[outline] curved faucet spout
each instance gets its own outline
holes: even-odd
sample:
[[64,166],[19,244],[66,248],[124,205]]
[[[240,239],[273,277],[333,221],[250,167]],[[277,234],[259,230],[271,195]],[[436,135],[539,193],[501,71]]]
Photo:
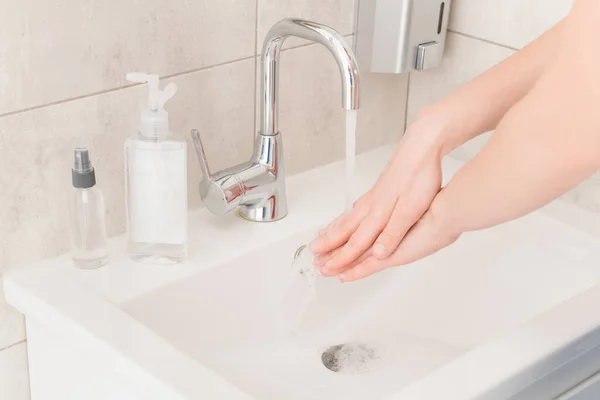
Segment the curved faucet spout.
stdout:
[[342,107],[349,110],[357,109],[359,105],[359,72],[355,55],[350,47],[339,33],[324,25],[296,19],[288,19],[275,24],[267,35],[262,54],[262,68],[261,131],[257,134],[253,155],[249,161],[227,169],[214,173],[209,169],[203,146],[198,131],[191,132],[204,177],[199,189],[204,204],[211,212],[221,215],[239,208],[240,215],[249,220],[259,222],[270,222],[280,220],[286,216],[287,208],[282,137],[278,128],[278,99],[279,57],[283,43],[288,36],[296,36],[320,43],[330,50],[337,62],[342,76]]
[[327,26],[313,22],[296,19],[287,19],[279,22],[270,29],[265,40],[262,53],[262,86],[261,135],[275,135],[279,132],[278,125],[278,97],[279,57],[284,40],[290,36],[295,36],[322,44],[332,53],[339,67],[342,80],[342,108],[349,110],[359,109],[359,90],[360,80],[357,60],[351,48],[337,31]]

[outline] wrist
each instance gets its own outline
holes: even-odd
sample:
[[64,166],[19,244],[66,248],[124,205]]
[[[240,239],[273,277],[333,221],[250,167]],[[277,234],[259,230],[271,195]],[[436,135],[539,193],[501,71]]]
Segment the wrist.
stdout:
[[408,133],[412,131],[415,126],[414,131],[418,131],[419,135],[423,134],[427,136],[431,145],[437,149],[442,157],[446,156],[450,152],[462,143],[456,143],[456,134],[457,130],[450,115],[445,112],[443,107],[438,106],[436,103],[422,109],[417,115],[416,119],[406,132]]
[[431,225],[434,227],[434,232],[442,238],[448,238],[454,240],[458,239],[463,232],[457,222],[458,222],[453,216],[444,199],[443,193],[444,189],[442,189],[434,199],[426,213]]

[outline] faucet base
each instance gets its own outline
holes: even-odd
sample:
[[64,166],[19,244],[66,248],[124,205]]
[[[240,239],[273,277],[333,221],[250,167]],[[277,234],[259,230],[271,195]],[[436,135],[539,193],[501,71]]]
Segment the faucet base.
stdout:
[[283,213],[277,209],[282,206],[277,206],[270,202],[267,206],[261,207],[253,207],[241,206],[239,209],[239,215],[243,218],[249,221],[254,222],[274,222],[282,219],[287,216],[287,210]]
[[252,167],[247,171],[243,172],[238,175],[244,183],[245,192],[243,200],[239,207],[241,216],[249,221],[260,222],[272,222],[284,218],[287,214],[287,207],[283,158],[282,136],[279,132],[274,135],[264,135],[259,133],[256,138],[255,151],[251,161]]

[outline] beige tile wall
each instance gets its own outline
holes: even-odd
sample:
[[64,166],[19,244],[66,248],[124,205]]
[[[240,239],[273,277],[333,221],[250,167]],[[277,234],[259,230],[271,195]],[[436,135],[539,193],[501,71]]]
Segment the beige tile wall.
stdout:
[[[21,0],[5,2],[0,18],[0,194],[0,273],[67,251],[68,233],[65,221],[64,197],[70,186],[70,168],[73,146],[91,145],[99,183],[106,197],[108,226],[111,236],[124,232],[123,177],[123,140],[136,129],[138,101],[145,96],[146,88],[128,85],[123,78],[126,72],[136,70],[156,72],[179,86],[179,92],[169,106],[173,130],[184,132],[197,126],[203,134],[211,167],[218,169],[243,160],[250,155],[255,128],[257,48],[269,27],[279,19],[290,16],[316,20],[331,25],[352,40],[356,0],[278,0],[160,1]],[[342,158],[344,115],[340,107],[340,87],[337,67],[327,52],[319,46],[296,40],[282,55],[281,100],[281,127],[285,137],[287,169],[292,174]],[[408,76],[365,74],[363,81],[363,107],[359,115],[358,145],[362,151],[397,139],[403,132]],[[23,318],[6,305],[0,291],[0,399],[28,400],[25,330]],[[200,177],[195,156],[189,152],[190,205],[200,205],[195,186]]]
[[[442,68],[422,73],[411,73],[410,80],[408,111],[408,122],[413,121],[416,114],[424,106],[434,102],[523,47],[568,14],[574,0],[454,0],[451,16],[447,53]],[[563,199],[593,212],[600,212],[600,173],[564,196]],[[467,143],[455,151],[454,155],[461,159],[466,160],[474,156],[485,144],[490,136],[491,132]]]
[[8,400],[17,400],[29,398],[29,384],[27,370],[27,348],[25,342],[21,342],[10,347],[2,351],[2,355],[0,358],[0,398]]
[[[338,66],[325,48],[316,44],[284,51],[281,57],[280,98],[280,129],[285,141],[285,164],[287,173],[297,173],[309,167],[314,167],[328,163],[332,158],[339,159],[344,157],[345,113],[341,108],[341,85]],[[358,128],[357,147],[359,151],[364,151],[401,138],[404,126],[406,97],[398,94],[406,93],[408,75],[387,75],[363,73],[362,80],[361,110],[358,115]],[[390,110],[397,110],[395,114]]]
[[125,86],[124,74],[129,71],[144,69],[168,76],[254,55],[254,40],[256,4],[254,0],[191,1],[186,0],[108,1],[66,0],[45,1],[39,0],[4,1],[0,21],[0,58],[2,66],[0,70],[0,114],[24,109]]
[[521,48],[538,36],[567,15],[574,1],[572,0],[454,0],[449,28],[454,31],[516,49]]

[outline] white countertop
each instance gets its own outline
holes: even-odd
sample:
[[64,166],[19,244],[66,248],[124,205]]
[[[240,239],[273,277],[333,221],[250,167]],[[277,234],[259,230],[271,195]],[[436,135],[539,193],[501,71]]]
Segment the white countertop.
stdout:
[[[119,305],[158,288],[181,280],[239,257],[254,249],[274,243],[296,234],[314,229],[335,217],[344,208],[344,162],[339,162],[291,177],[287,181],[289,216],[279,222],[266,224],[250,223],[234,215],[216,218],[203,209],[190,212],[189,260],[179,265],[168,267],[138,264],[128,259],[124,250],[125,236],[114,237],[110,242],[110,261],[106,267],[91,271],[74,269],[67,254],[32,266],[11,271],[4,278],[5,291],[8,302],[27,316],[63,333],[75,346],[96,351],[96,355],[110,363],[109,357],[116,357],[124,363],[135,367],[140,384],[146,384],[150,393],[161,393],[168,398],[198,398],[213,395],[217,397],[228,393],[236,398],[248,398],[220,377],[176,349],[120,309]],[[523,375],[501,388],[509,392],[533,377],[553,369],[557,361],[565,361],[597,343],[577,344],[578,338],[598,327],[600,317],[590,317],[600,303],[600,287],[596,286],[542,315],[455,360],[392,398],[399,399],[423,399],[442,398],[452,388],[452,399],[468,399],[480,395],[506,377],[532,367],[528,375]],[[558,201],[546,207],[542,213],[573,227],[574,234],[589,242],[600,242],[600,217]],[[365,192],[372,185],[393,151],[394,146],[386,146],[358,156],[356,187],[358,193]],[[446,158],[443,165],[445,183],[460,166],[461,162]],[[495,368],[481,370],[481,365],[492,358],[498,361]],[[472,385],[455,386],[464,380],[465,373],[471,376]],[[524,349],[517,356],[506,349],[516,347]],[[122,331],[128,331],[127,337],[123,338]]]

